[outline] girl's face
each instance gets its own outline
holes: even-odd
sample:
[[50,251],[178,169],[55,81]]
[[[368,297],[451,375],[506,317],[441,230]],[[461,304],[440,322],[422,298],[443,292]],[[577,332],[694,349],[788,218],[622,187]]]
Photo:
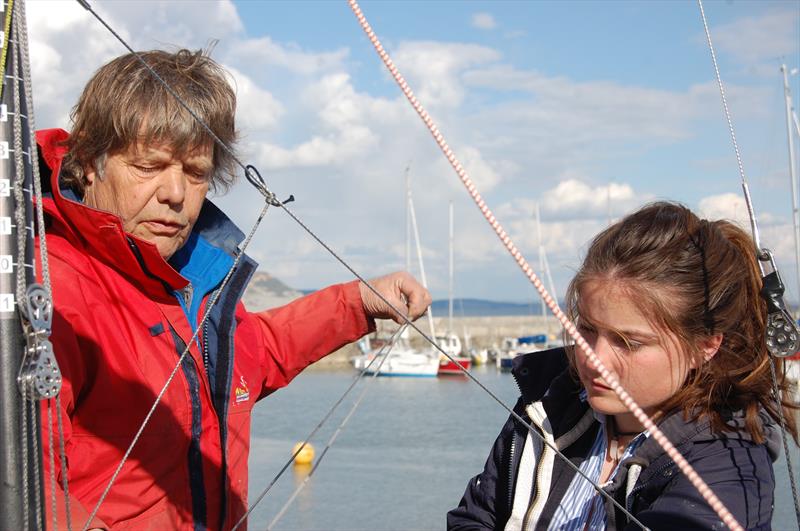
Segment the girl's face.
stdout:
[[[612,280],[593,280],[587,282],[579,292],[579,308],[578,329],[605,366],[650,417],[658,411],[658,406],[674,395],[684,383],[692,364],[688,356],[681,351],[677,337],[672,333],[654,328],[637,308],[637,300]],[[600,375],[591,365],[584,353],[576,346],[574,355],[575,363],[580,379],[588,394],[588,401],[594,410],[615,417],[619,431],[639,431],[641,426]]]

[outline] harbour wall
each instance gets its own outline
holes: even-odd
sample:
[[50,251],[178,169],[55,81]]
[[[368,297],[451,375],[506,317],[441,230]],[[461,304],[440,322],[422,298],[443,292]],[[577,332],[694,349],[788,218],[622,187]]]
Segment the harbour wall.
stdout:
[[[453,317],[453,331],[464,341],[465,331],[469,334],[471,346],[475,348],[486,348],[499,345],[504,337],[511,336],[515,337],[538,334],[547,334],[550,339],[560,338],[562,331],[560,324],[554,317],[528,316]],[[317,369],[331,369],[348,365],[351,357],[358,355],[360,351],[354,343],[339,350],[316,363],[313,367]],[[399,328],[397,324],[389,320],[378,321],[378,334],[382,337],[388,337]],[[433,318],[436,334],[444,333],[449,330],[449,320],[445,317]],[[423,349],[428,343],[416,331],[411,330],[409,336],[412,346]],[[426,334],[431,333],[427,318],[423,316],[414,323]]]

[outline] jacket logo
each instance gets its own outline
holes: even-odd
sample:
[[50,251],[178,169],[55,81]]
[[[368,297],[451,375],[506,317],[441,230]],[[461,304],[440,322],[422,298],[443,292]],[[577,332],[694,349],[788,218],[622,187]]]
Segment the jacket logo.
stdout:
[[243,376],[240,376],[240,385],[236,387],[234,391],[235,395],[235,403],[245,402],[249,400],[249,389],[245,380]]

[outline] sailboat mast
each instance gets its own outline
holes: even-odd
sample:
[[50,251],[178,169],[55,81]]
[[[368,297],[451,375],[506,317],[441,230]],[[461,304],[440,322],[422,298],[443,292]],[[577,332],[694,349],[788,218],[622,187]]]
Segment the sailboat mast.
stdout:
[[406,219],[405,226],[405,234],[406,238],[405,251],[405,270],[410,272],[411,264],[410,266],[411,243],[411,222],[410,217],[411,195],[410,178],[409,174],[410,168],[410,164],[406,166],[405,173],[405,183],[406,193],[405,204],[406,202],[405,215]]
[[449,316],[448,327],[450,332],[454,332],[453,321],[453,294],[454,272],[454,216],[453,203],[451,199],[449,203]]
[[[31,402],[23,398],[17,381],[26,347],[19,310],[25,302],[20,296],[34,280],[32,185],[33,181],[29,155],[20,166],[15,159],[15,138],[20,139],[23,153],[36,155],[31,146],[28,121],[29,111],[24,96],[31,88],[24,85],[20,63],[26,59],[20,52],[20,40],[28,38],[17,26],[15,18],[24,15],[22,0],[17,0],[11,8],[8,1],[3,2],[2,18],[8,31],[2,34],[3,80],[0,98],[0,529],[44,529],[41,481],[35,471],[42,471],[41,457],[35,449],[41,448],[38,402]],[[19,190],[23,198],[19,202]]]
[[[418,228],[416,218],[412,195],[409,186],[408,197],[408,209],[410,216],[411,224],[415,241],[420,271],[420,279],[424,287],[427,289],[428,285],[425,271]],[[435,330],[431,306],[426,313],[430,329],[431,338],[435,340]]]
[[[781,71],[783,76],[786,117],[788,149],[789,151],[789,170],[791,187],[792,203],[792,215],[795,244],[795,265],[797,280],[797,296],[800,298],[800,213],[798,207],[797,177],[795,173],[795,162],[794,147],[792,129],[792,120],[793,108],[786,64],[781,64]],[[800,299],[798,303],[800,306]]]
[[[539,270],[541,274],[545,271],[545,262],[544,249],[542,240],[539,205],[537,201],[534,206],[534,212],[536,224],[537,239],[539,260]],[[540,301],[541,309],[541,314],[543,318],[547,318],[547,310],[543,300]]]

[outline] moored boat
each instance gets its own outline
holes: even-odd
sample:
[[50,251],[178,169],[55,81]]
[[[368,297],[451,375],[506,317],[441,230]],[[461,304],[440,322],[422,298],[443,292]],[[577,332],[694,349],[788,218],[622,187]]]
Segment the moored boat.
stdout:
[[392,349],[376,350],[351,358],[356,370],[366,370],[366,374],[372,375],[377,372],[377,376],[412,377],[436,377],[439,369],[439,361],[437,356],[414,349],[410,346],[406,338],[399,338]]
[[440,354],[438,375],[463,375],[464,373],[460,367],[467,370],[471,368],[472,362],[470,357],[462,355],[462,344],[458,335],[452,332],[449,332],[445,334],[436,336],[436,342],[449,357]]

